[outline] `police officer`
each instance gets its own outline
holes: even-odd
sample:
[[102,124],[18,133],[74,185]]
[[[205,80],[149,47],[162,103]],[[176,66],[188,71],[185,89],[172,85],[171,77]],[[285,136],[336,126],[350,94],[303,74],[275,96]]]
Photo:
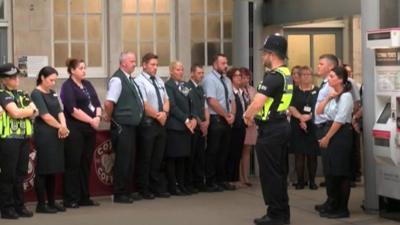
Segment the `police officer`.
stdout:
[[5,64],[0,66],[0,74],[4,88],[0,90],[0,105],[5,111],[1,113],[0,126],[0,208],[2,218],[11,219],[16,219],[20,217],[32,217],[33,213],[26,208],[24,204],[24,198],[23,181],[28,169],[29,155],[29,138],[33,133],[31,118],[38,113],[35,105],[30,100],[27,93],[17,89],[20,83],[19,70],[12,64]]
[[104,104],[105,108],[105,119],[111,122],[111,135],[113,150],[116,156],[113,170],[114,174],[113,186],[114,202],[121,203],[132,203],[134,199],[138,197],[131,195],[132,178],[134,173],[134,168],[136,149],[136,140],[137,128],[143,115],[143,104],[141,99],[139,90],[131,76],[134,71],[136,64],[136,58],[134,53],[130,52],[122,52],[119,59],[120,64],[120,68],[116,71],[110,80],[107,94],[107,98]]
[[265,204],[268,205],[267,213],[262,217],[254,220],[255,224],[260,225],[277,225],[290,223],[290,211],[288,203],[287,182],[287,147],[290,130],[290,126],[287,120],[286,112],[291,102],[293,86],[289,70],[285,65],[285,61],[287,50],[287,40],[280,36],[272,35],[266,41],[263,48],[263,64],[270,69],[264,76],[262,83],[258,85],[256,94],[251,104],[243,115],[246,124],[251,124],[254,118],[259,127],[259,131],[256,147],[257,156],[259,164],[261,185]]

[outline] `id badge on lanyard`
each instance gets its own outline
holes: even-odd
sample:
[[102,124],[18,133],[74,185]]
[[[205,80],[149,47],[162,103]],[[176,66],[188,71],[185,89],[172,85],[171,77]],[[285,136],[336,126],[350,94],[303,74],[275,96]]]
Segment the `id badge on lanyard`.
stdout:
[[91,101],[88,106],[89,109],[93,112],[95,112],[95,108],[92,104]]
[[305,105],[303,109],[304,112],[307,113],[311,113],[311,107],[307,105]]

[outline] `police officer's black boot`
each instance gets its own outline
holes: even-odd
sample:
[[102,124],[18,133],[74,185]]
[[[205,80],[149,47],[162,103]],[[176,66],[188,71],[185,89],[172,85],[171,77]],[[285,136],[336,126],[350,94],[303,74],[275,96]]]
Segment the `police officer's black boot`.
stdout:
[[13,207],[9,207],[7,208],[1,209],[1,218],[6,219],[18,219],[19,217],[17,213]]

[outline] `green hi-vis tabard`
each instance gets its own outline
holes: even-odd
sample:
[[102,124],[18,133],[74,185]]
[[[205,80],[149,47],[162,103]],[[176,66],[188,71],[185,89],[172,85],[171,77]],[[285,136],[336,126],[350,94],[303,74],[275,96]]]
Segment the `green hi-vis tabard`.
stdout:
[[[284,113],[288,108],[290,104],[292,98],[293,90],[293,83],[291,77],[290,70],[286,67],[278,67],[280,68],[274,69],[274,71],[283,76],[284,80],[283,94],[281,98],[279,106],[277,108],[277,112],[280,113]],[[262,121],[266,121],[268,120],[271,113],[270,109],[272,104],[273,104],[274,100],[273,98],[268,98],[262,109],[257,113],[256,118],[258,120]],[[260,89],[262,85],[262,82],[258,85],[257,89]]]
[[[0,124],[0,138],[4,139],[15,138],[24,138],[32,136],[33,130],[32,126],[32,122],[30,118],[15,119],[10,117],[5,110],[1,113]],[[22,90],[18,90],[15,95],[11,92],[7,90],[0,89],[0,92],[6,92],[9,96],[13,98],[18,108],[24,108],[28,106],[30,102],[29,98]]]

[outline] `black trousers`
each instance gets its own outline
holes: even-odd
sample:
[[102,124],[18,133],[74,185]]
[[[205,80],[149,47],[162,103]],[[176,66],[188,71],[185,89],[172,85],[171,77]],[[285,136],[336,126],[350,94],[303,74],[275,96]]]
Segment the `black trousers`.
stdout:
[[1,168],[0,177],[0,210],[11,207],[20,208],[24,206],[24,192],[23,185],[24,179],[27,173],[29,160],[29,144],[28,139],[0,139],[0,170]]
[[360,133],[357,133],[353,128],[353,142],[352,160],[352,181],[354,181],[362,175],[361,170],[361,150],[360,137]]
[[240,161],[242,154],[246,132],[246,128],[245,127],[241,127],[237,128],[233,127],[232,130],[231,138],[230,147],[229,153],[226,165],[227,165],[227,171],[228,181],[235,182],[239,180],[239,173]]
[[113,193],[115,196],[128,195],[131,193],[132,184],[135,165],[135,158],[137,146],[136,145],[136,126],[120,125],[118,128],[115,124],[111,124],[111,138],[113,149],[115,153],[115,160],[113,170]]
[[328,189],[328,185],[331,191],[332,195],[332,199],[330,205],[330,210],[333,211],[348,211],[348,203],[350,195],[351,189],[350,185],[351,181],[350,177],[346,176],[332,176],[328,175],[327,177],[329,181],[329,182],[326,183]]
[[140,142],[138,154],[137,181],[138,192],[146,192],[150,191],[154,192],[158,192],[162,191],[163,184],[161,181],[161,164],[163,160],[166,142],[166,129],[159,124],[155,122],[151,124],[141,125],[139,133]]
[[171,192],[176,192],[176,188],[177,186],[181,187],[184,186],[185,172],[185,162],[187,157],[169,157],[165,159],[166,165],[166,172],[168,183],[168,190]]
[[203,137],[200,130],[196,129],[194,134],[192,135],[191,142],[191,152],[190,156],[186,158],[185,167],[185,186],[194,186],[199,187],[204,185],[205,173],[205,137]]
[[70,133],[68,137],[65,141],[65,162],[64,185],[64,191],[63,196],[65,204],[66,203],[85,201],[90,198],[89,187],[89,179],[90,171],[96,139],[95,130],[88,125],[77,124],[76,122],[69,122],[68,126]]
[[211,185],[228,181],[228,178],[226,172],[226,163],[229,151],[229,145],[231,137],[231,129],[232,129],[222,117],[211,115],[210,120],[210,125],[208,131],[207,145],[206,154],[206,184],[210,186]]
[[259,125],[258,136],[256,146],[256,150],[259,166],[260,177],[263,196],[266,205],[268,205],[267,214],[270,218],[279,219],[290,219],[290,211],[288,203],[287,180],[287,163],[288,155],[287,148],[290,132],[290,124],[285,120],[281,120],[279,121],[273,121],[262,124],[264,125]]
[[[334,198],[334,190],[332,190],[333,185],[329,184],[332,182],[331,177],[325,176],[326,172],[325,169],[327,165],[324,165],[324,161],[326,160],[322,160],[323,171],[326,187],[326,189],[327,199],[324,204],[327,204],[327,206],[332,207],[333,202]],[[321,126],[317,126],[316,135],[318,140],[322,139],[328,131],[329,127],[327,124],[325,124]],[[327,154],[325,149],[321,149],[321,157],[326,157],[326,153]]]
[[45,205],[46,203],[46,196],[47,194],[48,205],[54,205],[55,203],[55,175],[53,174],[36,174],[34,182],[36,195],[37,197],[38,205]]

